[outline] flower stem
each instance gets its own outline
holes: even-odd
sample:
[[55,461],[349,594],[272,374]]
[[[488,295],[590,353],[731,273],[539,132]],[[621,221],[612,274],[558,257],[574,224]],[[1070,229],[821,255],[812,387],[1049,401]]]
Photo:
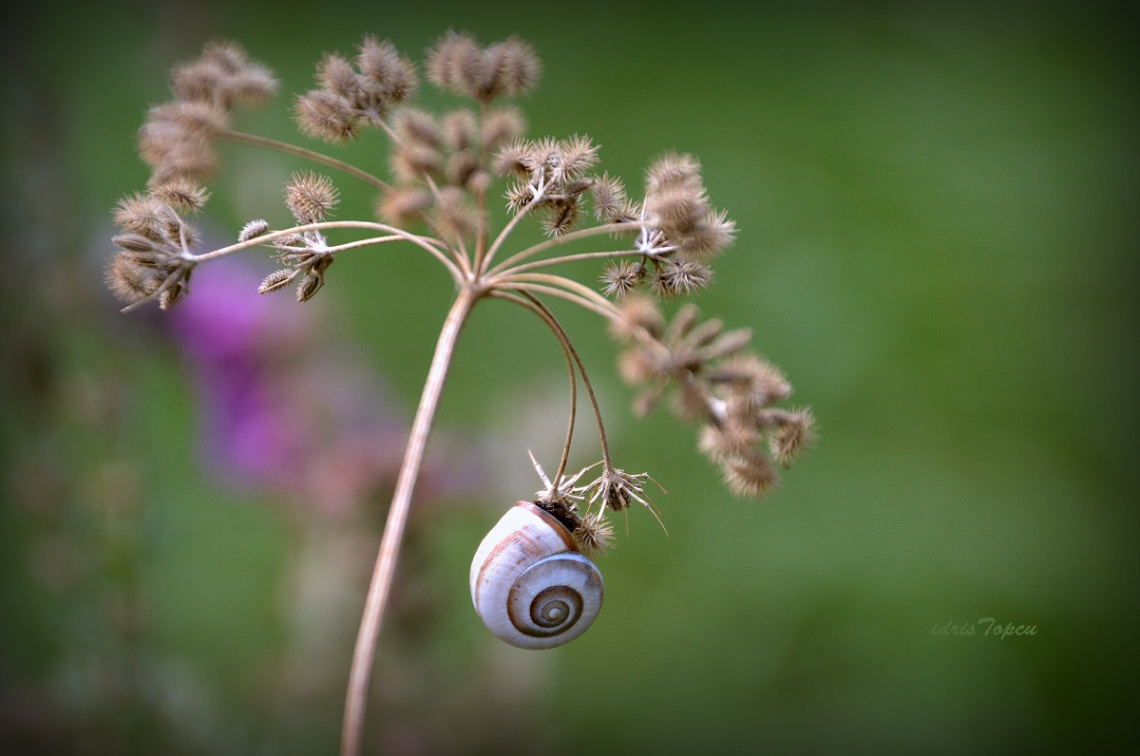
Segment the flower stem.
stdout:
[[350,164],[327,155],[282,141],[243,132],[228,130],[220,135],[232,141],[269,148],[311,160],[339,170],[355,177],[381,190],[386,190],[391,187],[386,182],[375,176]]
[[377,639],[388,599],[414,488],[418,476],[430,430],[443,388],[459,333],[473,306],[483,292],[476,288],[464,287],[454,302],[442,328],[414,420],[404,458],[399,472],[366,602],[353,657],[348,686],[342,731],[341,756],[358,756],[361,750],[364,716]]

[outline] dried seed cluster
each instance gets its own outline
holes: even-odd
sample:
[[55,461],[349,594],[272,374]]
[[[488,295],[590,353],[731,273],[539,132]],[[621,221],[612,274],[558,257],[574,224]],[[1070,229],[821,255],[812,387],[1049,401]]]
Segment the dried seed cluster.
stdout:
[[535,210],[541,215],[544,229],[550,236],[559,236],[573,229],[578,223],[582,203],[596,178],[586,174],[598,161],[597,148],[588,137],[575,135],[567,140],[548,138],[530,142],[518,141],[506,147],[497,154],[495,167],[500,175],[514,175],[516,180],[508,189],[506,195],[509,208],[516,213]]
[[228,129],[231,112],[237,103],[255,106],[263,105],[276,92],[277,82],[268,68],[250,59],[240,46],[232,42],[208,43],[199,58],[176,66],[172,73],[171,89],[176,99],[151,108],[139,136],[140,153],[152,170],[151,185],[163,184],[175,179],[187,179],[200,184],[213,172],[217,158],[212,142]]
[[789,410],[770,406],[791,396],[792,386],[776,367],[745,350],[752,336],[747,329],[725,331],[719,319],[702,321],[695,305],[684,305],[669,324],[650,300],[635,295],[624,300],[620,317],[614,321],[615,332],[627,346],[620,359],[621,376],[629,383],[643,387],[633,403],[636,414],[643,415],[653,410],[669,388],[673,386],[672,407],[678,417],[701,425],[699,449],[721,466],[727,485],[739,494],[759,496],[772,488],[780,478],[771,458],[786,468],[812,443],[814,419],[809,409]]
[[208,197],[204,189],[183,180],[176,180],[158,186],[144,194],[136,194],[120,201],[114,213],[114,219],[121,232],[111,239],[119,250],[106,269],[106,280],[113,293],[123,301],[132,304],[157,296],[162,310],[171,307],[189,291],[190,277],[195,265],[189,250],[197,236],[194,228],[180,217],[179,212],[194,212],[200,209]]
[[418,75],[412,62],[399,54],[392,44],[369,35],[364,37],[353,62],[336,53],[326,55],[317,68],[318,87],[297,98],[294,111],[302,133],[331,142],[343,142],[357,138],[365,127],[378,127],[390,108],[402,102],[414,93],[418,86]]

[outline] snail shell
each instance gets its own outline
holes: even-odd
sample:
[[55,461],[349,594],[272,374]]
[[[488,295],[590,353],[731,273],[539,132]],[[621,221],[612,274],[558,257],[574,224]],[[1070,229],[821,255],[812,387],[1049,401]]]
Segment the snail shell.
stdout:
[[545,649],[564,644],[584,633],[595,619],[601,607],[604,590],[602,577],[597,567],[581,553],[571,532],[550,514],[530,502],[518,502],[500,520],[482,541],[472,562],[470,582],[473,603],[478,614],[492,633],[510,645],[526,649]]

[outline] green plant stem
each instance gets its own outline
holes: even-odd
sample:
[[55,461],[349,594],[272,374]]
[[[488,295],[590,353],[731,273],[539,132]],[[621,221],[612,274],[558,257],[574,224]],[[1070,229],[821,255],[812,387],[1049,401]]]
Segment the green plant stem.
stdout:
[[460,331],[474,304],[484,294],[481,289],[469,285],[461,290],[450,310],[441,330],[414,420],[398,477],[365,605],[350,672],[343,723],[341,750],[342,756],[360,756],[365,710],[377,640],[388,599],[415,485],[418,478],[428,437]]

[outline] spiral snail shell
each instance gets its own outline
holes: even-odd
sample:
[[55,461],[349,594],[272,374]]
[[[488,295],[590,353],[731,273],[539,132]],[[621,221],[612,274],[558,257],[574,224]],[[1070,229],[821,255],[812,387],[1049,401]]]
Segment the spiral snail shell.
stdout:
[[493,634],[510,645],[526,649],[545,649],[564,644],[584,633],[595,619],[601,607],[604,590],[602,577],[597,567],[581,553],[570,530],[549,513],[532,503],[520,501],[507,512],[484,538],[473,559],[470,576],[472,598],[476,611]]

